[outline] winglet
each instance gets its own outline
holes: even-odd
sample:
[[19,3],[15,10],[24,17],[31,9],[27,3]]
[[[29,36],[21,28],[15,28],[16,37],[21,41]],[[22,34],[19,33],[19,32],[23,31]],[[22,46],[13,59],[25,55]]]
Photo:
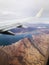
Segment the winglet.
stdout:
[[37,18],[41,17],[43,10],[43,9],[42,7],[35,17],[39,17]]

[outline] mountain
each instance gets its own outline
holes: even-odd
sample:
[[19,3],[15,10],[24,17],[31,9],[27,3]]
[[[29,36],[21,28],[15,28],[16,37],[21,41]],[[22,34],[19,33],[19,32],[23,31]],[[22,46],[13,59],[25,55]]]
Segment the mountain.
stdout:
[[35,31],[40,30],[45,30],[45,32],[47,28],[48,30],[46,31],[49,31],[49,24],[40,23],[42,24],[38,23],[40,24],[27,24],[25,25],[29,27],[24,28],[26,27],[18,28],[16,28],[9,30],[15,33],[22,33]]
[[48,56],[48,52],[49,38],[49,34],[41,34],[43,35],[40,34],[38,35],[32,35],[32,38],[26,38],[22,39],[19,41],[13,44],[6,46],[0,46],[0,65],[45,65],[47,61]]
[[30,32],[38,29],[34,27],[29,27],[27,28],[16,28],[9,30],[15,33],[19,33],[28,32]]

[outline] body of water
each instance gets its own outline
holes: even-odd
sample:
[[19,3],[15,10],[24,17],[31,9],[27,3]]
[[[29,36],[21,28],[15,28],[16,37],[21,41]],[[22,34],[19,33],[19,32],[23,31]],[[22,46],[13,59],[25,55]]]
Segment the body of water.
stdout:
[[23,34],[12,36],[13,35],[8,35],[0,34],[0,46],[3,45],[9,45],[18,41],[22,39],[27,37],[28,38],[32,37],[32,35],[30,34]]

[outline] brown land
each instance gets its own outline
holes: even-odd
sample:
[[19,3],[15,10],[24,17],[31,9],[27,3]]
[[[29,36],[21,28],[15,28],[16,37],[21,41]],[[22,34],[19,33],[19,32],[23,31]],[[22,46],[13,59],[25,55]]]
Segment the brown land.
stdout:
[[35,37],[35,35],[31,37],[33,38],[25,38],[11,45],[5,46],[0,47],[0,65],[46,65],[49,53],[48,49],[49,47],[49,34],[41,34],[43,35],[39,34],[41,35],[36,35]]

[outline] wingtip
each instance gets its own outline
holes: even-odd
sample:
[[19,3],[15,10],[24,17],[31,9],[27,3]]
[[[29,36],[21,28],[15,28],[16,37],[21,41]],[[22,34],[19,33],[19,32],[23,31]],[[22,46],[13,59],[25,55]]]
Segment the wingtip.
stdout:
[[36,17],[39,17],[37,18],[41,17],[42,13],[44,8],[41,8],[39,12],[37,13]]

